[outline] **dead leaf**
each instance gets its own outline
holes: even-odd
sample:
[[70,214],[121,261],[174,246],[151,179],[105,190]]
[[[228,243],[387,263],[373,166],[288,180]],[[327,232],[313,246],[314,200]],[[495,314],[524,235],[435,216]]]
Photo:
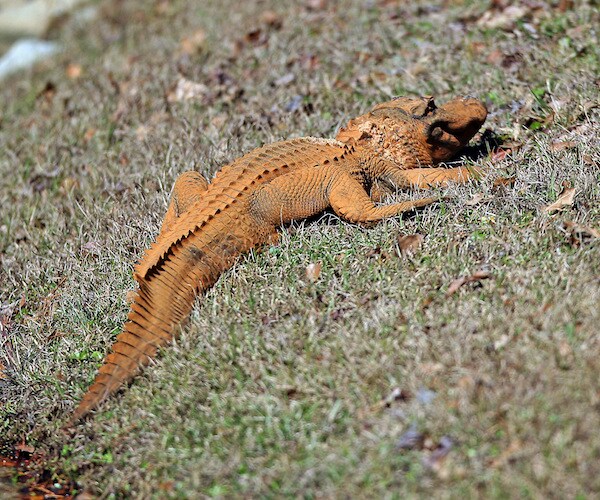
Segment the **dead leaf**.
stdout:
[[393,403],[397,401],[401,402],[405,402],[409,400],[413,397],[411,393],[405,390],[395,387],[385,398],[370,406],[366,412],[371,413],[379,411],[385,408],[391,407]]
[[0,455],[0,467],[7,467],[5,468],[12,467],[17,467],[18,463],[18,461],[10,457],[7,457]]
[[502,178],[498,178],[494,181],[493,185],[493,189],[497,190],[501,188],[510,188],[514,186],[516,179],[514,176],[512,177]]
[[416,424],[412,426],[400,436],[395,445],[397,449],[411,450],[416,449],[422,449],[425,439],[424,434],[417,430]]
[[493,9],[487,10],[477,22],[476,21],[477,26],[490,29],[500,29],[507,30],[511,29],[516,21],[521,19],[527,15],[529,11],[525,6],[510,5],[500,11]]
[[142,124],[136,128],[135,133],[136,137],[138,141],[142,141],[146,139],[149,134],[151,130],[151,128],[146,125]]
[[79,186],[79,181],[75,178],[70,176],[66,176],[62,181],[60,186],[60,190],[62,194],[66,194],[70,192],[75,188]]
[[577,223],[570,221],[564,221],[564,227],[570,237],[570,242],[573,246],[578,247],[595,239],[600,239],[600,231],[597,230],[591,227],[581,225]]
[[82,246],[82,253],[85,254],[99,256],[101,253],[101,245],[96,241],[91,240],[93,241],[89,241]]
[[445,367],[442,363],[436,362],[429,362],[427,363],[423,363],[418,365],[418,369],[419,373],[428,376],[435,375],[443,371]]
[[292,73],[287,73],[274,81],[275,86],[286,86],[293,82],[295,79],[295,75]]
[[35,98],[43,98],[46,103],[51,103],[57,92],[56,86],[52,81],[47,81],[44,87],[40,93]]
[[493,347],[494,351],[498,351],[505,347],[510,342],[511,338],[511,336],[504,334],[503,333],[495,342],[494,340]]
[[188,36],[183,38],[180,43],[180,48],[182,53],[189,55],[193,55],[202,52],[206,45],[206,33],[202,30],[198,30]]
[[316,69],[320,66],[320,62],[318,56],[314,54],[303,54],[299,60],[300,66],[306,71],[312,71]]
[[574,5],[574,1],[572,0],[561,0],[559,1],[558,10],[561,12],[565,12],[572,9]]
[[330,317],[333,321],[337,321],[343,317],[344,313],[352,309],[350,308],[338,308],[340,309],[336,309],[330,313]]
[[281,28],[283,24],[283,19],[279,14],[272,10],[267,10],[261,13],[260,18],[261,22],[275,29]]
[[490,467],[495,469],[503,466],[511,460],[515,455],[522,447],[522,443],[518,440],[516,440],[511,442],[507,448],[496,458],[490,463]]
[[574,141],[559,141],[561,142],[556,142],[552,143],[549,147],[550,150],[554,152],[558,152],[566,149],[570,149],[576,147],[577,145],[578,144]]
[[563,186],[563,189],[555,202],[547,206],[543,209],[545,212],[550,213],[555,211],[559,211],[565,208],[573,205],[574,198],[576,194],[576,188],[572,187]]
[[320,262],[316,262],[318,263],[311,263],[306,267],[305,272],[307,278],[310,282],[315,283],[319,277],[321,272],[322,267],[322,263]]
[[492,152],[490,156],[490,160],[494,163],[496,163],[503,160],[509,155],[513,152],[511,148],[499,148]]
[[209,90],[207,86],[201,83],[194,82],[185,78],[181,77],[167,94],[167,101],[171,103],[204,98],[208,95]]
[[492,65],[496,66],[500,66],[503,60],[504,56],[503,52],[499,49],[495,49],[489,53],[486,59],[486,62]]
[[[51,342],[55,340],[66,336],[67,335],[63,332],[56,330],[53,331],[53,332],[49,334],[46,338],[46,342]],[[60,380],[64,379],[64,376],[60,372],[57,373],[57,378],[61,379]]]
[[66,70],[66,74],[68,78],[74,80],[79,78],[82,74],[82,69],[81,65],[73,63],[69,63],[67,66]]
[[424,239],[423,235],[419,234],[413,234],[409,235],[399,236],[397,241],[399,250],[401,256],[405,257],[414,255],[421,247]]
[[484,195],[481,193],[477,193],[469,200],[465,202],[465,205],[472,206],[474,206],[478,204],[484,199]]
[[22,443],[15,445],[14,449],[17,451],[24,453],[33,454],[35,450],[33,446],[25,444],[24,440]]
[[595,163],[591,155],[585,154],[582,157],[583,162],[587,165],[590,166],[595,165]]
[[306,3],[306,7],[310,10],[316,11],[320,10],[324,10],[327,6],[328,2],[327,0],[307,0]]
[[5,374],[6,368],[2,362],[0,362],[0,380],[6,378],[6,372]]
[[94,128],[89,128],[85,133],[83,137],[84,143],[89,143],[89,141],[93,138],[96,133],[96,129]]
[[365,257],[370,258],[378,258],[384,260],[390,257],[388,253],[381,249],[382,248],[378,246],[376,247],[371,249],[366,253]]
[[423,459],[423,465],[427,468],[435,472],[439,471],[443,462],[450,452],[454,445],[454,441],[448,436],[443,436],[440,440],[437,446],[428,456]]
[[422,311],[426,310],[433,302],[435,298],[433,294],[429,294],[428,296],[424,297],[422,301],[421,300],[420,308]]
[[456,292],[461,287],[466,283],[477,282],[482,280],[491,278],[492,277],[491,273],[483,270],[479,270],[474,273],[470,276],[461,277],[456,279],[451,282],[446,293],[446,296],[450,296]]
[[559,343],[556,349],[557,359],[557,363],[560,368],[566,370],[570,369],[573,365],[575,361],[575,357],[572,349],[568,341],[562,339]]
[[244,36],[244,41],[245,43],[257,46],[262,45],[267,43],[268,39],[268,35],[259,28],[255,28],[247,32]]

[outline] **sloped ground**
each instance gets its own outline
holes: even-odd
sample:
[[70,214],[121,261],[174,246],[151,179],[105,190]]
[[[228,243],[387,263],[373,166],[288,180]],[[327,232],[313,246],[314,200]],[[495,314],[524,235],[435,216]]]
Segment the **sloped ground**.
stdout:
[[[598,10],[587,4],[525,2],[505,9],[482,2],[274,2],[191,2],[105,2],[92,25],[65,24],[56,35],[70,49],[34,74],[12,80],[0,89],[3,106],[0,121],[0,316],[0,434],[6,446],[24,442],[42,454],[47,483],[76,480],[76,489],[106,496],[285,495],[374,497],[411,494],[586,497],[600,492],[600,340],[598,334],[600,292],[600,162],[597,101],[599,88]],[[130,386],[69,434],[59,431],[125,320],[132,265],[156,234],[175,177],[190,168],[211,176],[220,166],[260,144],[295,136],[332,137],[339,125],[379,101],[397,95],[432,94],[440,101],[459,94],[478,95],[490,108],[485,147],[501,149],[478,160],[490,173],[482,182],[446,190],[454,199],[366,230],[327,216],[285,230],[281,245],[244,258],[201,300],[181,338]],[[400,252],[399,235],[423,234],[423,244],[411,255]],[[576,196],[557,213],[543,210],[571,185]],[[321,262],[321,274],[306,276],[306,267]],[[458,288],[457,278],[476,276]]]

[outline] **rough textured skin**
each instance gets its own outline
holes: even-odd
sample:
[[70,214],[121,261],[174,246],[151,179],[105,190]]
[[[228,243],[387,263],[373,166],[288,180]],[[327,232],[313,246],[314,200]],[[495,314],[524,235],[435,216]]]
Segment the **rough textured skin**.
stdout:
[[197,172],[187,172],[179,176],[159,236],[133,271],[139,288],[123,329],[90,388],[74,412],[71,423],[78,420],[135,375],[166,344],[176,335],[182,322],[188,317],[196,296],[214,284],[222,272],[230,267],[240,254],[276,238],[278,227],[293,220],[312,216],[329,208],[346,221],[367,224],[437,201],[432,197],[380,206],[374,204],[388,188],[426,187],[470,180],[475,172],[462,167],[453,168],[427,167],[451,158],[465,146],[485,121],[487,111],[479,100],[468,98],[458,98],[437,109],[431,97],[419,98],[398,98],[375,107],[371,112],[350,121],[334,140],[300,138],[260,147],[221,169],[210,184]]

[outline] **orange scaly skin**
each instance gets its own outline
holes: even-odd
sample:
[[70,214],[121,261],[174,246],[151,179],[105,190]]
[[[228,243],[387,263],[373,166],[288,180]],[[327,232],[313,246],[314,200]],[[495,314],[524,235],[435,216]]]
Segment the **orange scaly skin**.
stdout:
[[191,311],[195,297],[213,285],[223,271],[229,268],[240,255],[259,245],[273,241],[278,227],[293,220],[309,217],[330,208],[342,218],[351,222],[367,224],[433,203],[437,198],[427,198],[381,206],[375,204],[384,189],[438,186],[451,182],[465,182],[472,177],[474,171],[459,167],[450,169],[425,167],[449,159],[465,146],[485,121],[487,110],[477,99],[458,98],[437,109],[431,97],[418,98],[399,98],[376,106],[372,111],[353,120],[332,140],[303,138],[280,142],[258,148],[221,169],[210,184],[197,172],[185,172],[175,183],[173,196],[158,237],[133,271],[139,288],[124,327],[91,386],[70,418],[73,424],[130,379],[156,355],[158,349],[171,341]]

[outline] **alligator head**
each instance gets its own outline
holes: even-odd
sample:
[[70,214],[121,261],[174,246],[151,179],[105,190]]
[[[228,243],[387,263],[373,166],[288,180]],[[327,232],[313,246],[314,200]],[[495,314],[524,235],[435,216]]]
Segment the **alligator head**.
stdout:
[[350,121],[338,134],[337,139],[343,142],[355,141],[358,147],[362,147],[404,166],[419,164],[433,164],[450,159],[466,146],[485,121],[487,114],[487,110],[483,103],[477,99],[468,97],[456,98],[437,108],[432,96],[416,97],[399,97],[387,102],[376,105],[370,112]]

